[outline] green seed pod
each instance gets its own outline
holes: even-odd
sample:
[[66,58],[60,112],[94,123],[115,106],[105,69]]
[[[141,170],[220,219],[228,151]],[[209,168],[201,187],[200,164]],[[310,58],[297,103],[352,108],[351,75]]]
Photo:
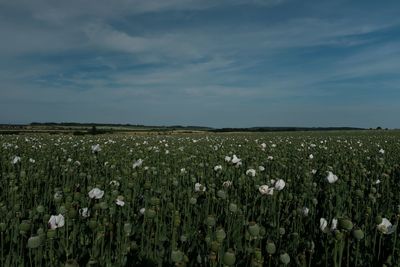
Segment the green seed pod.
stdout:
[[30,231],[31,225],[30,221],[26,220],[24,220],[24,222],[23,220],[19,226],[19,229],[21,233],[25,233],[29,231]]
[[259,236],[260,232],[260,228],[258,224],[254,222],[251,222],[250,221],[248,230],[251,236],[252,235],[254,237]]
[[44,213],[45,209],[44,206],[40,205],[38,207],[37,205],[36,211],[41,214]]
[[124,233],[128,236],[131,234],[132,230],[132,224],[130,223],[125,223],[124,226]]
[[100,202],[99,205],[100,209],[105,210],[108,208],[108,204],[105,202]]
[[363,191],[362,191],[359,189],[357,189],[356,192],[356,196],[361,197],[363,197]]
[[152,197],[150,200],[150,204],[154,206],[159,206],[160,204],[160,199],[156,197]]
[[378,216],[375,217],[375,223],[378,225],[382,223],[382,217],[378,215]]
[[191,197],[189,201],[190,204],[195,205],[197,202],[197,198],[193,197]]
[[185,235],[181,235],[180,238],[181,243],[182,242],[186,242],[187,240],[187,236]]
[[179,250],[173,250],[171,253],[171,260],[176,263],[181,262],[183,259],[183,253]]
[[223,257],[223,261],[224,265],[229,266],[233,266],[235,264],[236,258],[235,254],[232,250],[228,250],[227,253],[226,251]]
[[42,242],[42,239],[38,236],[34,236],[29,238],[27,243],[27,247],[31,249],[36,248],[40,246]]
[[79,265],[76,260],[70,259],[71,260],[67,260],[65,264],[65,267],[79,267]]
[[211,250],[214,252],[218,252],[220,247],[220,243],[216,241],[212,241],[211,246]]
[[280,235],[284,235],[286,231],[285,232],[285,228],[281,227],[280,229],[279,227],[279,231]]
[[210,227],[211,227],[215,226],[216,222],[215,217],[211,215],[209,215],[206,220],[206,224]]
[[145,214],[147,218],[151,219],[155,217],[156,217],[156,211],[153,209],[146,209]]
[[221,190],[217,191],[217,196],[222,199],[226,199],[227,196],[225,191],[224,190]]
[[233,203],[230,203],[229,207],[229,211],[233,213],[236,213],[237,211],[237,205]]
[[219,228],[218,230],[217,228],[216,234],[216,238],[219,243],[222,243],[225,238],[226,238],[226,234],[223,228]]
[[276,246],[275,245],[272,241],[268,241],[266,245],[266,250],[268,254],[271,254],[269,255],[275,254],[276,250]]
[[358,241],[363,239],[364,237],[364,232],[360,229],[357,229],[353,230],[352,234],[355,239],[358,240]]
[[353,224],[350,220],[346,219],[345,219],[341,218],[343,219],[339,219],[339,226],[342,227],[340,228],[348,231],[352,230],[353,226]]
[[371,191],[374,195],[377,191],[378,190],[374,187],[373,188],[372,186]]
[[286,253],[282,253],[280,256],[280,260],[284,265],[288,265],[290,262],[290,256]]

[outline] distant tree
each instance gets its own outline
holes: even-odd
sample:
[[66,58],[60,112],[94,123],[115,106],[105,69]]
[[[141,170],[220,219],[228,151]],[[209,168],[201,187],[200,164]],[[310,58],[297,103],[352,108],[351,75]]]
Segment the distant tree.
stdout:
[[382,127],[379,126],[375,129],[378,130],[382,130]]

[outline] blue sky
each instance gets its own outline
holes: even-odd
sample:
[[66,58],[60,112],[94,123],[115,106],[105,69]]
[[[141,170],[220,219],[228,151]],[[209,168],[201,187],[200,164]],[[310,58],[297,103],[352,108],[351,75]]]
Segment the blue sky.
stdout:
[[343,126],[400,128],[400,1],[246,0],[72,0],[68,1],[48,0],[0,0],[0,123],[28,123],[34,121],[127,123],[153,125],[200,125],[216,127],[283,126]]

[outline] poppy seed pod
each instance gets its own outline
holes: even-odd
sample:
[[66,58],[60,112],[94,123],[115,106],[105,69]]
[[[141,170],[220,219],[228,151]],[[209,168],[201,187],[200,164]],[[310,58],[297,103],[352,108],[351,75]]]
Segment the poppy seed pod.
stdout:
[[364,232],[360,229],[357,229],[353,230],[352,234],[355,239],[358,240],[358,241],[363,239],[364,237]]
[[290,256],[286,253],[282,253],[280,256],[280,260],[284,265],[288,265],[290,262]]
[[258,224],[254,222],[250,222],[249,225],[248,232],[249,230],[250,235],[254,237],[259,236],[260,232],[260,228]]
[[350,220],[346,219],[341,219],[340,218],[339,223],[340,228],[348,231],[352,230],[353,226],[353,224]]
[[269,255],[275,254],[276,250],[276,246],[275,245],[272,241],[268,241],[266,245],[266,250],[268,254],[271,254]]
[[217,230],[216,233],[216,238],[219,243],[223,243],[221,242],[226,238],[226,234],[224,230],[224,229],[221,228]]
[[179,250],[173,250],[171,253],[171,260],[176,263],[181,262],[183,259],[183,253]]
[[231,266],[233,266],[234,265],[236,261],[236,258],[235,254],[232,250],[228,250],[227,253],[226,251],[223,257],[223,261],[224,265]]
[[31,249],[36,248],[40,246],[42,242],[42,239],[38,236],[34,236],[29,238],[27,243],[27,247]]

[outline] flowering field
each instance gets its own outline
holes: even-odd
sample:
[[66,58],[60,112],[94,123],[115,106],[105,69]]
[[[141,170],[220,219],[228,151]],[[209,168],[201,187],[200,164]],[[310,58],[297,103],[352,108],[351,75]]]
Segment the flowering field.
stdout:
[[350,133],[237,134],[231,135],[128,136],[122,135],[87,136],[47,135],[0,136],[0,224],[1,244],[0,266],[282,266],[400,266],[400,243],[397,229],[400,213],[400,134],[396,132],[379,133],[371,131]]

